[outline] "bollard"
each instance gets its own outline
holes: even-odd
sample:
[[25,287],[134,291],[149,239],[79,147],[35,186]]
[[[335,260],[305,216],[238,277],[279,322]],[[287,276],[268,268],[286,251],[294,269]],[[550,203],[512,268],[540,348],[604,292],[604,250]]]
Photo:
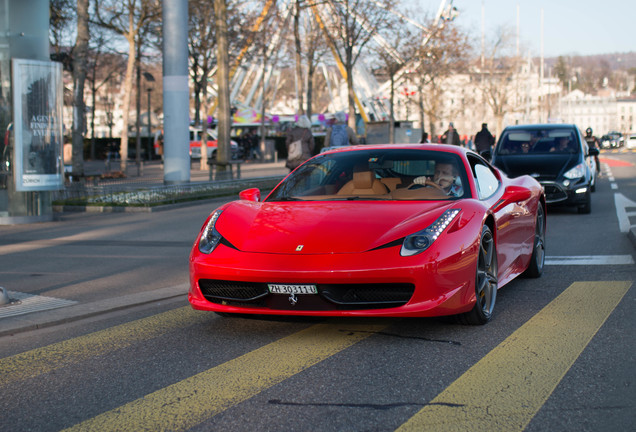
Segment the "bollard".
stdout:
[[9,298],[7,290],[3,287],[0,287],[0,305],[4,305],[9,304],[11,303],[11,299]]

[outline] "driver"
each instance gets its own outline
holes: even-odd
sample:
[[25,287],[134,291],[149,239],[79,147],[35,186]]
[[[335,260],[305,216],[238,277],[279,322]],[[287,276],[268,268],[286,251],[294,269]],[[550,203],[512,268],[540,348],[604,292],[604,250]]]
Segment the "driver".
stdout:
[[433,178],[424,176],[416,177],[413,181],[414,184],[433,187],[442,191],[447,195],[455,197],[463,195],[463,188],[455,182],[460,173],[457,167],[453,162],[436,162]]

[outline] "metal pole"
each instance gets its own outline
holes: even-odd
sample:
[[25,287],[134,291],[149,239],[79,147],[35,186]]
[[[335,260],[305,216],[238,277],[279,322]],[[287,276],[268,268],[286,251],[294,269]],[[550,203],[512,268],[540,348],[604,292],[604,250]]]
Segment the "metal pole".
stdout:
[[163,98],[164,120],[164,184],[171,184],[187,183],[190,179],[189,135],[188,133],[189,115],[188,72],[187,52],[188,8],[188,0],[163,0],[163,32],[164,36],[163,47]]
[[148,87],[147,91],[148,95],[148,160],[151,161],[152,159],[152,154],[151,152],[153,148],[152,132],[151,109],[151,93],[152,89]]

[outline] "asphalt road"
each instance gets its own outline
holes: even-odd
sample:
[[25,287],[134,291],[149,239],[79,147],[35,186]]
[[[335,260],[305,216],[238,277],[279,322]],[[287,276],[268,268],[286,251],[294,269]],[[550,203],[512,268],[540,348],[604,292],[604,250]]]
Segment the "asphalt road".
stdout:
[[[222,430],[366,431],[405,430],[489,430],[566,431],[631,430],[636,420],[636,383],[634,379],[636,340],[635,250],[624,223],[636,225],[636,154],[603,154],[604,173],[593,196],[592,214],[582,216],[570,209],[548,208],[547,267],[541,279],[517,279],[499,291],[494,319],[486,327],[461,326],[447,319],[378,319],[336,320],[268,318],[226,318],[189,309],[184,298],[187,285],[187,254],[204,217],[219,203],[205,203],[153,213],[67,214],[59,222],[0,228],[1,284],[10,290],[74,303],[53,309],[0,319],[0,430]],[[33,331],[6,331],[20,319],[23,330],[41,326]]]

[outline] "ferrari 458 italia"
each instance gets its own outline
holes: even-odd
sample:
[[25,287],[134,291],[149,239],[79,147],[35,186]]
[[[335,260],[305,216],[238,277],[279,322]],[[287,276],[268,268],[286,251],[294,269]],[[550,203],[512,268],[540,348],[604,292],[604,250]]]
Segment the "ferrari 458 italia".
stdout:
[[519,275],[540,276],[544,267],[546,215],[544,195],[540,184],[529,175],[510,179],[474,152],[455,146],[428,144],[404,145],[370,145],[347,147],[319,154],[304,163],[286,177],[262,200],[258,188],[241,191],[239,200],[225,204],[213,211],[203,225],[191,251],[189,300],[193,308],[227,314],[417,317],[455,315],[465,324],[484,324],[492,318],[497,290]]

